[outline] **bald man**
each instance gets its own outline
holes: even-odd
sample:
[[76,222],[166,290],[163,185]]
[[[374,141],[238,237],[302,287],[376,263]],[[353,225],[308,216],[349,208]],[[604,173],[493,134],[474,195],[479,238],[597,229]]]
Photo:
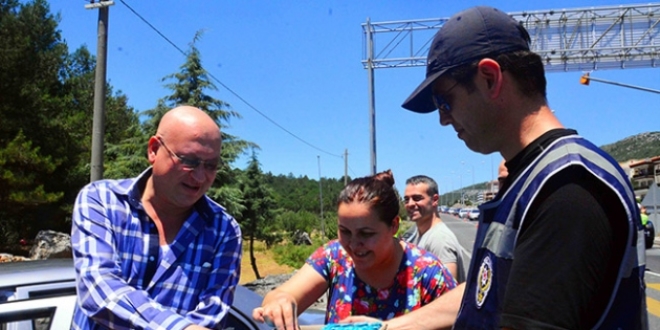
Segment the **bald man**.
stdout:
[[72,230],[72,244],[77,275],[78,303],[75,310],[72,329],[208,329],[223,328],[224,320],[233,301],[233,294],[239,278],[242,241],[238,224],[223,208],[205,195],[214,182],[221,152],[221,136],[219,127],[204,111],[190,106],[180,106],[169,111],[163,116],[155,135],[148,140],[147,155],[151,166],[136,178],[117,180],[102,180],[90,183],[80,191],[74,206]]

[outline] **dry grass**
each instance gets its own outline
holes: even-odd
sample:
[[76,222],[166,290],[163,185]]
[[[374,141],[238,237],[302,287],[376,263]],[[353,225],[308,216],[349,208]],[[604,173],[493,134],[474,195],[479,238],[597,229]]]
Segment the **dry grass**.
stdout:
[[[265,277],[268,275],[272,275],[287,274],[293,272],[295,268],[285,265],[280,265],[276,263],[272,250],[266,250],[264,242],[256,241],[254,251],[255,257],[257,261],[257,267],[261,277]],[[255,280],[256,277],[250,263],[249,250],[249,242],[244,240],[243,251],[243,255],[241,265],[241,274],[239,282],[241,285]]]

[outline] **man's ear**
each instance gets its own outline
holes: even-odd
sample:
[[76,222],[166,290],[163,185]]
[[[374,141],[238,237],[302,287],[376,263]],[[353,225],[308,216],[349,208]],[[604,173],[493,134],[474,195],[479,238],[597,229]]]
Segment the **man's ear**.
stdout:
[[437,206],[440,198],[439,194],[434,194],[432,197],[432,199],[433,205]]
[[501,91],[503,75],[501,69],[500,65],[495,60],[488,58],[484,58],[478,63],[477,74],[483,81],[483,85],[484,91],[489,97],[494,99],[498,97]]
[[148,159],[151,164],[153,164],[155,160],[157,151],[160,146],[160,142],[158,140],[156,136],[153,136],[149,139],[148,144],[147,152],[148,154]]

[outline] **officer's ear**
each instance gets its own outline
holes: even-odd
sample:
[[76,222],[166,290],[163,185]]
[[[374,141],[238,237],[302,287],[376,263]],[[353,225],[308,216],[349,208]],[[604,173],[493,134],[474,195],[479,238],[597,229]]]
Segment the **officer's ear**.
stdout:
[[503,75],[499,63],[492,59],[488,58],[484,58],[478,63],[477,70],[477,76],[481,82],[481,86],[477,82],[477,88],[481,87],[482,92],[490,98],[494,99],[500,96],[502,85]]

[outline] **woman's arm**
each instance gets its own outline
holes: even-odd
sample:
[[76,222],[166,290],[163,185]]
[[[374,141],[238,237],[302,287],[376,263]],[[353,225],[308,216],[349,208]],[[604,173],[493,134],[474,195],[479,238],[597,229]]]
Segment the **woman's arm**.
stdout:
[[292,278],[267,294],[262,303],[262,307],[256,308],[253,312],[253,317],[256,321],[270,323],[279,329],[292,330],[297,330],[297,316],[314,303],[328,289],[328,285],[324,277],[308,264],[305,264],[301,269],[296,272]]
[[[465,282],[455,288],[442,295],[430,303],[416,310],[401,316],[382,322],[387,325],[387,330],[413,330],[426,329],[430,330],[443,329],[451,329],[457,317],[465,287]],[[373,318],[362,316],[351,316],[341,321],[341,323],[349,323],[372,322],[380,321]]]

